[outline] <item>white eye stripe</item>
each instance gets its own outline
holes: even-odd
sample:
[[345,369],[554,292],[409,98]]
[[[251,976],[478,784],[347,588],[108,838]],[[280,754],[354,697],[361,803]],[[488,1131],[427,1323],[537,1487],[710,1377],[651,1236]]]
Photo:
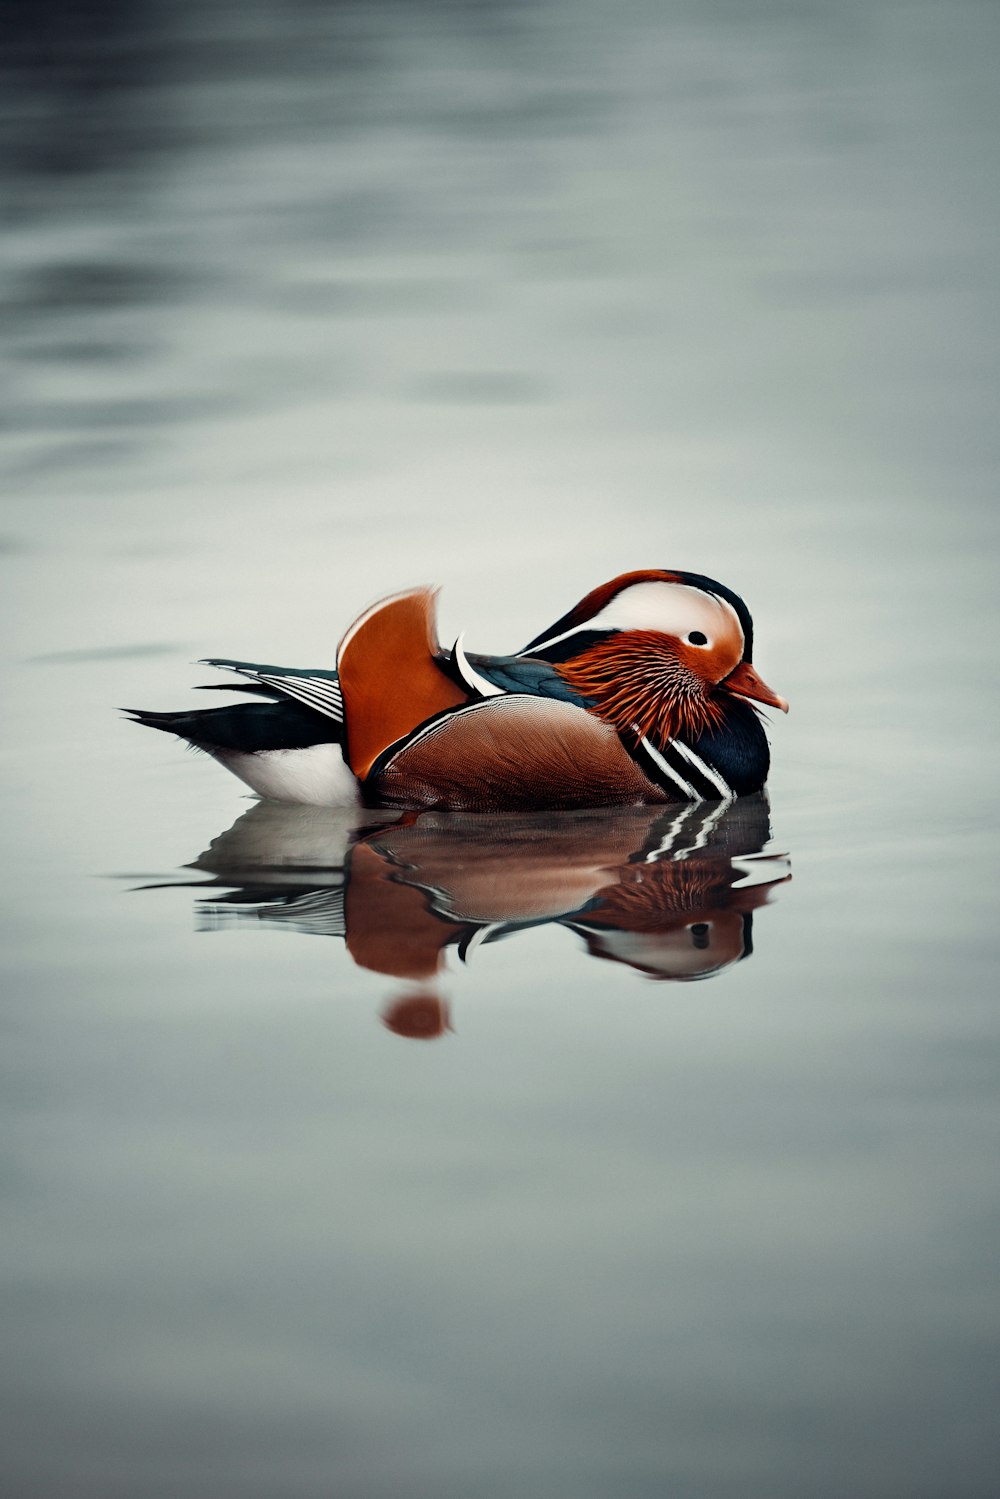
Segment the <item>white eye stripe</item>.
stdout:
[[685,639],[692,633],[700,633],[707,637],[702,649],[713,647],[719,637],[737,636],[742,650],[744,638],[738,616],[730,604],[716,595],[689,585],[654,581],[633,584],[617,595],[595,615],[569,630],[540,642],[534,649],[541,650],[583,631],[646,629]]

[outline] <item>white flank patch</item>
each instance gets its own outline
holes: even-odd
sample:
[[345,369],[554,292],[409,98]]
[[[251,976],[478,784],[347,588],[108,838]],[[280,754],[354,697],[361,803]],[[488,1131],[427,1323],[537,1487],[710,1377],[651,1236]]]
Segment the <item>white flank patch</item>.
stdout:
[[307,748],[261,751],[256,753],[216,752],[216,758],[264,799],[322,806],[351,806],[359,804],[360,798],[357,780],[346,764],[339,743],[322,743]]

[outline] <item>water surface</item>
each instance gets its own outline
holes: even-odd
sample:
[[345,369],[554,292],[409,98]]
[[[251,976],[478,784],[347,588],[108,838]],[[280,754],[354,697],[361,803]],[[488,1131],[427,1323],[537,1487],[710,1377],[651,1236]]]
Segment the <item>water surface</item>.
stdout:
[[[4,1490],[52,1499],[544,1496],[980,1499],[995,1492],[997,1300],[996,312],[998,11],[980,3],[561,5],[254,4],[91,6],[77,17],[26,5],[2,67],[2,537],[4,1084],[2,1454]],[[755,613],[760,671],[793,705],[774,730],[770,800],[728,812],[585,814],[522,820],[352,818],[256,805],[215,764],[117,718],[116,706],[183,707],[209,654],[299,664],[331,659],[342,628],[370,599],[414,583],[441,582],[442,637],[514,650],[601,580],[637,566],[686,566],[735,586]]]

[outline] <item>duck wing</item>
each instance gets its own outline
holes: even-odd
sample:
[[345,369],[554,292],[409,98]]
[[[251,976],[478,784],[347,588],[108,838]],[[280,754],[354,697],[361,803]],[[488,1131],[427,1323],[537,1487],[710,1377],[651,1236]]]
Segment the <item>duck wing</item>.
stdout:
[[[591,703],[574,692],[547,661],[519,656],[465,655],[460,639],[447,657],[437,645],[434,628],[434,591],[421,589],[377,603],[352,626],[341,645],[351,680],[353,748],[360,762],[367,756],[370,763],[388,745],[443,709],[463,703],[469,698],[514,693],[553,698],[589,707]],[[238,691],[275,700],[290,699],[342,725],[345,717],[344,694],[338,669],[285,667],[226,658],[206,658],[200,663],[240,675],[245,682],[207,689]]]
[[568,684],[548,661],[521,655],[503,656],[466,653],[460,636],[451,652],[452,670],[467,684],[474,695],[488,697],[510,692],[560,700],[584,707],[592,707],[592,700],[583,697]]
[[417,808],[432,807],[471,811],[548,809],[664,802],[668,797],[649,779],[628,753],[614,729],[571,702],[517,693],[492,696],[444,711],[385,749],[370,767],[364,790],[380,804]]
[[246,662],[225,658],[208,658],[199,663],[234,672],[246,678],[255,685],[248,690],[291,699],[341,724],[344,718],[343,697],[336,670],[292,668]]
[[303,750],[313,746],[340,743],[340,730],[335,723],[295,702],[250,702],[214,708],[181,712],[156,712],[132,709],[124,710],[134,722],[177,735],[199,749],[223,757],[228,753],[255,755],[272,751]]

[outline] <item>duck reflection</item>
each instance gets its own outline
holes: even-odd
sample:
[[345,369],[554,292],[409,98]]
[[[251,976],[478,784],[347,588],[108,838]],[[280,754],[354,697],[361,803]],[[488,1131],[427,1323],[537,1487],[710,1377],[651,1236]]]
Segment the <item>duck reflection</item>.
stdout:
[[710,976],[751,955],[753,914],[790,875],[785,856],[763,851],[771,834],[767,798],[755,795],[724,804],[529,814],[410,813],[390,822],[379,812],[348,813],[261,802],[243,815],[191,866],[213,877],[206,884],[226,891],[199,902],[199,925],[207,930],[238,922],[266,922],[308,934],[340,937],[359,966],[420,987],[393,1000],[382,1017],[393,1032],[415,1039],[434,1039],[451,1029],[448,1007],[434,990],[452,949],[465,962],[477,947],[537,926],[560,925],[578,936],[593,957],[620,964],[658,981],[694,980]]

